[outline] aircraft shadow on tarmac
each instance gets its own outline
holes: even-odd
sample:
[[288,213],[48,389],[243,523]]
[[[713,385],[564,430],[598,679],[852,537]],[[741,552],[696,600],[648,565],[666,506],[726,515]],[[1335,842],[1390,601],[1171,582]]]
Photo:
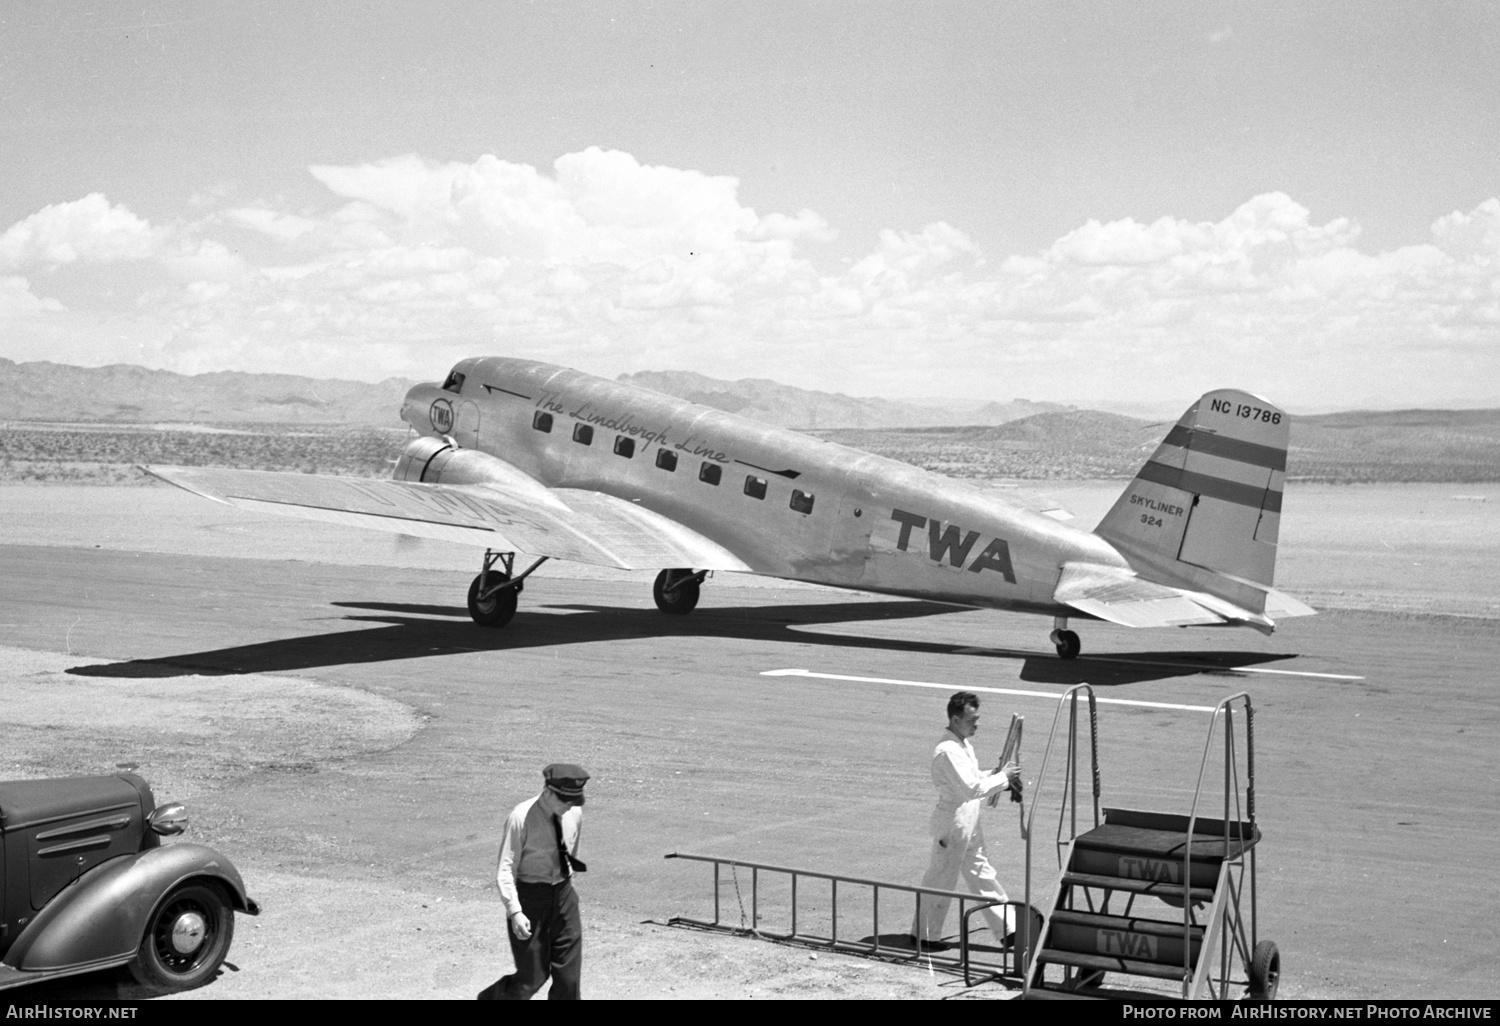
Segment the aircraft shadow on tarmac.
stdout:
[[86,676],[138,678],[264,673],[485,651],[500,651],[651,638],[717,638],[821,645],[836,649],[1022,660],[1020,680],[1065,685],[1087,682],[1100,687],[1205,673],[1233,674],[1233,667],[1295,658],[1295,654],[1230,651],[1096,653],[1068,661],[1034,651],[813,631],[819,625],[924,617],[968,610],[931,602],[878,600],[700,609],[690,616],[666,616],[656,610],[572,604],[550,605],[519,612],[504,630],[490,630],[472,624],[465,607],[390,603],[332,602],[336,608],[371,611],[366,614],[345,613],[343,623],[378,625],[362,629],[346,629],[244,645],[120,662],[69,667],[67,673]]

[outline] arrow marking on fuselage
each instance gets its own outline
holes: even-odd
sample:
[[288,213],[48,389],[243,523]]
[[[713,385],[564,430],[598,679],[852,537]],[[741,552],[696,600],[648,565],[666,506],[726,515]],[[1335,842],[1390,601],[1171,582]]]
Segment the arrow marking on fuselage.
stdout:
[[754,469],[759,469],[769,474],[775,475],[790,479],[797,479],[802,472],[790,469],[776,470],[751,463],[743,460],[735,459],[734,462],[750,467]]
[[527,395],[497,386],[486,384],[482,384],[488,394],[499,392],[520,398],[527,401],[531,401],[532,397]]

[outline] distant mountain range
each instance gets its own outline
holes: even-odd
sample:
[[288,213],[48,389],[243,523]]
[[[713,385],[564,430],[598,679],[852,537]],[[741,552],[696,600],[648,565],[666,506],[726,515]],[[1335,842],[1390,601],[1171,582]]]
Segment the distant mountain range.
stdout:
[[684,371],[648,372],[620,375],[618,380],[775,425],[799,429],[924,427],[956,424],[975,425],[1000,425],[1042,413],[1071,409],[1061,404],[1016,399],[1004,403],[955,400],[894,400],[878,398],[861,398],[797,388],[765,379],[746,379],[730,382]]
[[[1170,422],[1024,400],[996,402],[862,398],[802,389],[759,378],[728,382],[689,372],[644,372],[620,376],[622,381],[908,461],[938,472],[967,477],[1115,477],[1131,474],[1159,443]],[[77,422],[111,424],[293,424],[347,428],[401,428],[397,410],[411,381],[393,378],[376,384],[281,375],[222,372],[189,376],[128,365],[86,368],[43,362],[20,364],[0,358],[0,423],[23,429],[28,422]],[[1361,411],[1293,417],[1288,476],[1343,481],[1500,481],[1500,410],[1464,410]]]
[[125,364],[88,368],[45,362],[18,363],[0,358],[0,420],[124,423],[280,423],[400,426],[398,413],[403,396],[413,382],[392,378],[377,384],[286,375],[218,372],[190,376]]
[[[1104,478],[1132,476],[1161,441],[1171,421],[1151,421],[1088,409],[1044,413],[998,426],[951,426],[942,428],[816,431],[818,436],[956,477],[989,478]],[[1479,482],[1500,480],[1500,409],[1470,410],[1361,411],[1293,417],[1286,472],[1289,478],[1338,482]]]
[[[285,375],[220,372],[189,376],[131,365],[85,368],[47,362],[19,363],[0,358],[0,420],[123,423],[284,423],[400,426],[397,415],[404,393],[414,382],[396,377],[376,384]],[[1025,401],[995,402],[861,398],[802,389],[759,378],[727,382],[688,372],[644,372],[622,375],[619,380],[781,426],[801,429],[915,427],[951,424],[999,425],[1040,413],[1070,409],[1060,404]]]

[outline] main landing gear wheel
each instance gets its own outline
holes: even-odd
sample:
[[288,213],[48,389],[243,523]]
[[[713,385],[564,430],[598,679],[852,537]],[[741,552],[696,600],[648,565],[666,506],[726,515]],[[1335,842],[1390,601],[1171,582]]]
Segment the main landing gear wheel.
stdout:
[[1279,986],[1280,968],[1279,952],[1274,942],[1267,940],[1256,943],[1248,971],[1249,982],[1248,997],[1252,1000],[1274,1000]]
[[129,964],[130,972],[142,986],[159,991],[190,989],[206,982],[214,976],[227,955],[233,935],[233,910],[219,888],[210,884],[190,882],[174,889],[151,916],[135,958]]
[[681,615],[691,612],[697,605],[700,595],[700,579],[691,568],[663,569],[656,577],[653,587],[653,597],[658,608],[665,613]]
[[510,581],[510,575],[497,571],[478,575],[471,584],[468,594],[468,607],[471,617],[476,623],[490,627],[502,627],[512,619],[516,611],[518,596],[521,585],[491,591],[487,597],[481,598],[481,590],[487,584],[489,589],[493,589],[498,585]]
[[1053,631],[1050,637],[1056,648],[1059,658],[1066,660],[1077,658],[1081,650],[1081,640],[1074,631],[1062,629]]

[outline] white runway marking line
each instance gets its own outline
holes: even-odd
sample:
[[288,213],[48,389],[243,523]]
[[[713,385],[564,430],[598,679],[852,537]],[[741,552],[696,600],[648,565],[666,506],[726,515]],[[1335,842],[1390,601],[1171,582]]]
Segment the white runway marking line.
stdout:
[[[954,690],[954,684],[833,674],[810,671],[805,669],[780,669],[760,672],[762,676],[793,676],[855,682],[884,684],[944,690]],[[1095,698],[1098,703],[1173,710],[1214,712],[1214,707],[1206,706],[1106,698]],[[1037,697],[1055,700],[1062,697],[1062,692],[1052,692],[997,688],[966,685],[960,690],[1025,697]]]
[[[1275,668],[1253,667],[1224,667],[1166,661],[1133,659],[1128,657],[1084,656],[1078,658],[1078,662],[1101,662],[1194,669],[1206,672],[1231,672],[1294,676],[1337,680],[1360,681],[1367,679],[1362,676],[1287,670]],[[954,650],[955,654],[982,654],[992,652],[1003,655],[1011,654],[1002,650],[971,646]]]

